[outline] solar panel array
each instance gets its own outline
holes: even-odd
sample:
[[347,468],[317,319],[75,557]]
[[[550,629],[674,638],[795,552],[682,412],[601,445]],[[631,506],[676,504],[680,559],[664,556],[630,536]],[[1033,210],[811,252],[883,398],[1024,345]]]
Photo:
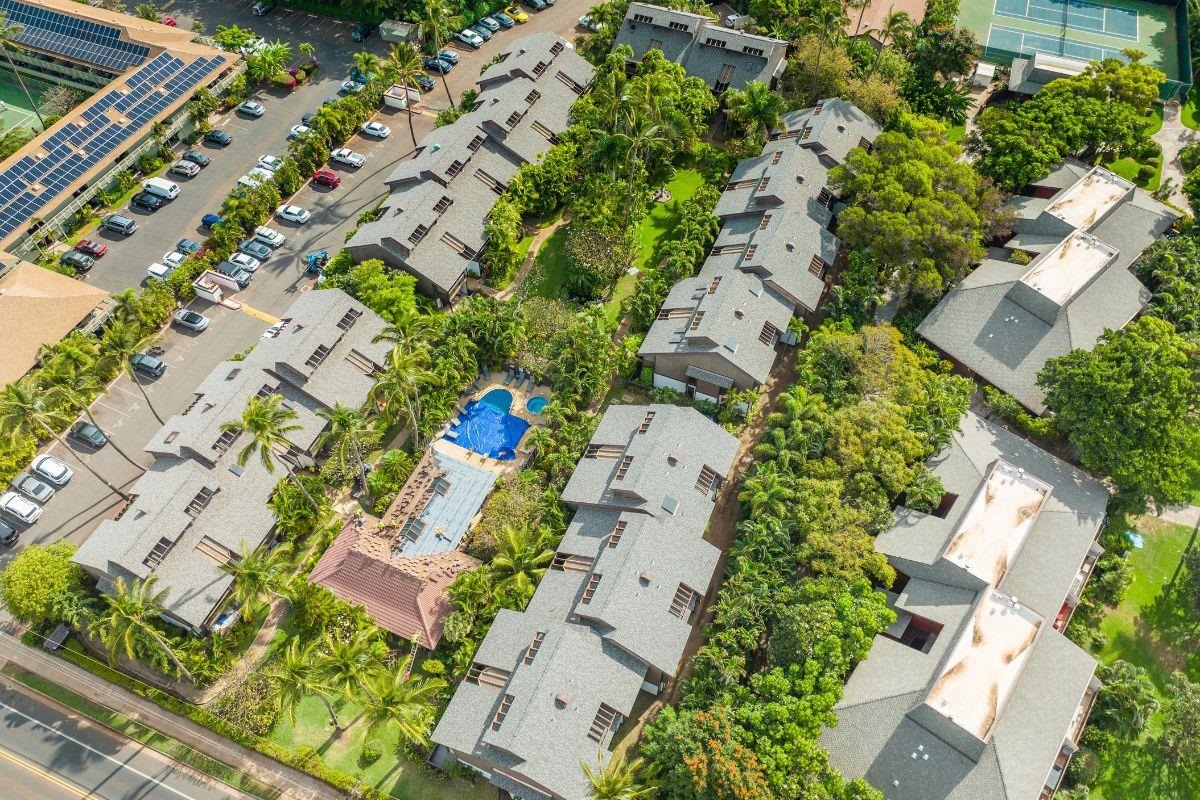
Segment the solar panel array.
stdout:
[[131,91],[112,90],[90,103],[81,113],[82,124],[70,121],[41,142],[41,147],[47,154],[40,158],[27,154],[0,174],[0,238],[6,237],[26,222],[77,180],[124,144],[133,135],[183,95],[189,93],[226,62],[223,57],[199,58],[189,64],[168,53],[162,53],[126,79]]
[[16,41],[21,44],[59,54],[71,59],[91,64],[119,72],[141,63],[147,58],[149,51],[147,46],[121,41],[119,28],[75,17],[15,0],[0,0],[0,10],[6,12],[9,21],[24,26]]

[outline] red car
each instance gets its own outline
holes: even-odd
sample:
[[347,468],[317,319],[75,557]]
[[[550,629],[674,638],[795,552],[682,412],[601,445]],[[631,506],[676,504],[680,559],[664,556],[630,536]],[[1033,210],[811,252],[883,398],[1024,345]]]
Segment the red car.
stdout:
[[108,246],[104,244],[90,240],[81,240],[75,246],[75,250],[94,258],[99,258],[104,256],[108,250]]
[[172,27],[176,27],[178,22],[171,17],[167,16],[162,19],[163,24]]
[[341,181],[341,177],[330,171],[326,170],[321,170],[314,174],[311,181],[316,184],[334,188],[338,187]]

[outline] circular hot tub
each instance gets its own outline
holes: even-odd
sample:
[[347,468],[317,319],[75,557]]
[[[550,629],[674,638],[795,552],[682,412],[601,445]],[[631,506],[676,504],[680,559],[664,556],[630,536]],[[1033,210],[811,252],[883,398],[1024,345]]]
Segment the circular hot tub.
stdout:
[[529,398],[525,405],[526,410],[533,414],[541,414],[544,409],[551,403],[547,398],[540,396],[534,396]]

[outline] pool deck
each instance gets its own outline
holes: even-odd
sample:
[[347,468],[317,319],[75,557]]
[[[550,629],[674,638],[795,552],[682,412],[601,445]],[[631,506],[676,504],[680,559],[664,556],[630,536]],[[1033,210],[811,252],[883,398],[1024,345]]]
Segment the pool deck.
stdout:
[[[541,397],[550,402],[552,392],[548,386],[531,386],[527,380],[522,388],[514,388],[516,382],[512,381],[507,386],[503,382],[504,372],[494,372],[491,378],[481,378],[476,389],[470,389],[460,396],[459,414],[471,400],[479,400],[490,391],[496,389],[505,389],[513,395],[512,405],[507,413],[527,421],[531,427],[545,427],[545,419],[539,414],[533,414],[526,410],[525,405],[531,397]],[[452,429],[452,423],[448,423],[438,433],[431,446],[460,460],[492,471],[502,476],[518,473],[525,462],[528,452],[518,442],[515,458],[507,461],[492,459],[460,446],[447,439],[443,438],[446,432]]]

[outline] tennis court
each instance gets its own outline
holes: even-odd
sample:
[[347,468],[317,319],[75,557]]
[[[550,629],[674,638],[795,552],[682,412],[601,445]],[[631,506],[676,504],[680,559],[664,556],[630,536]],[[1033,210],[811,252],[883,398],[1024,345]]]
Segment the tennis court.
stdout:
[[1082,0],[995,0],[995,15],[1061,25],[1070,29],[1102,33],[1135,42],[1138,38],[1138,14],[1137,10]]
[[[3,71],[0,75],[0,132],[15,126],[26,128],[37,134],[41,129],[24,92],[11,72]],[[36,99],[47,89],[49,85],[25,77],[26,86]]]
[[1007,66],[1014,57],[1039,53],[1088,61],[1112,57],[1127,60],[1120,51],[1134,48],[1147,54],[1144,62],[1163,71],[1168,78],[1163,90],[1166,97],[1190,82],[1187,58],[1181,61],[1182,53],[1187,52],[1186,0],[1180,0],[1181,6],[1140,0],[967,0],[961,0],[958,23],[971,30],[984,46],[983,60]]

